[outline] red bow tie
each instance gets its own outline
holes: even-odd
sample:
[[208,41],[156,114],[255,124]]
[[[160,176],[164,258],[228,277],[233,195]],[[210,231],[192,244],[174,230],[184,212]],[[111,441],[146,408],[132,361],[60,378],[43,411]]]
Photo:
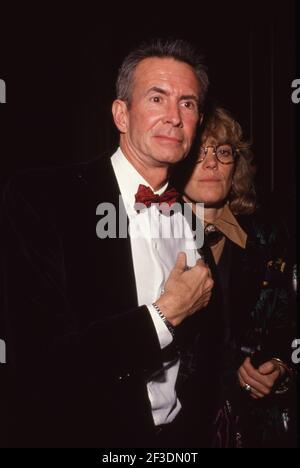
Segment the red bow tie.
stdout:
[[167,203],[170,207],[178,200],[179,194],[175,188],[170,189],[166,191],[161,195],[154,194],[151,188],[144,185],[140,184],[138,190],[138,191],[135,195],[135,199],[136,203],[141,203],[148,207],[152,205],[150,204],[156,203],[160,204],[163,203]]

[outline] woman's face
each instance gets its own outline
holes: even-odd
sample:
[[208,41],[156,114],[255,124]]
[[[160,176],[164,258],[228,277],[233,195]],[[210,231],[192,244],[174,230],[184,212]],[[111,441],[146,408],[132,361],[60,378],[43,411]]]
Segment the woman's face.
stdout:
[[225,204],[228,195],[232,185],[232,180],[235,166],[234,162],[230,164],[222,164],[217,158],[212,147],[217,147],[218,143],[215,139],[209,138],[202,142],[202,147],[208,147],[204,161],[196,163],[191,176],[184,189],[184,193],[190,201],[204,203],[206,207],[218,207],[221,205]]

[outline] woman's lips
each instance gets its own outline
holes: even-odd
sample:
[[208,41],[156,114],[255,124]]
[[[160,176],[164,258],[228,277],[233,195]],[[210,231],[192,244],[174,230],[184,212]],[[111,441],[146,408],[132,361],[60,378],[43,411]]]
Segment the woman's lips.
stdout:
[[212,178],[208,178],[204,179],[200,179],[197,181],[202,182],[220,182],[221,180],[222,179]]

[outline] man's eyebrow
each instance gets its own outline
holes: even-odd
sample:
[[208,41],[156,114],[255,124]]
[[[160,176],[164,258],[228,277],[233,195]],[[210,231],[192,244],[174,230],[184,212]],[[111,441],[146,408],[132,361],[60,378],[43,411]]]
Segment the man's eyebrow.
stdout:
[[189,95],[183,95],[179,98],[182,100],[193,100],[197,102],[198,104],[199,100],[199,97],[193,94]]
[[165,90],[162,88],[155,86],[151,87],[147,92],[146,95],[150,94],[152,92],[156,92],[161,94],[168,95],[169,93]]
[[[146,95],[151,94],[149,93],[156,92],[165,95],[169,95],[169,92],[165,90],[162,88],[156,86],[152,86],[147,92]],[[189,95],[184,95],[180,96],[180,100],[194,100],[198,105],[199,101],[199,97],[193,94],[187,94]]]

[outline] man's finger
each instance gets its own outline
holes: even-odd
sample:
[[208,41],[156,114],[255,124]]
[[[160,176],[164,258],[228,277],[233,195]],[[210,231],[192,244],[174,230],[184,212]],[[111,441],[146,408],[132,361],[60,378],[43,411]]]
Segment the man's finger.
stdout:
[[207,265],[204,260],[200,258],[200,260],[199,258],[196,262],[197,265],[202,266],[207,266]]
[[180,252],[177,257],[175,265],[172,271],[174,272],[174,269],[177,273],[180,272],[180,273],[186,270],[187,262],[186,252]]
[[209,277],[212,277],[211,271],[207,264],[208,263],[205,263],[203,259],[199,259],[196,261],[196,265],[201,267],[205,267],[206,270]]

